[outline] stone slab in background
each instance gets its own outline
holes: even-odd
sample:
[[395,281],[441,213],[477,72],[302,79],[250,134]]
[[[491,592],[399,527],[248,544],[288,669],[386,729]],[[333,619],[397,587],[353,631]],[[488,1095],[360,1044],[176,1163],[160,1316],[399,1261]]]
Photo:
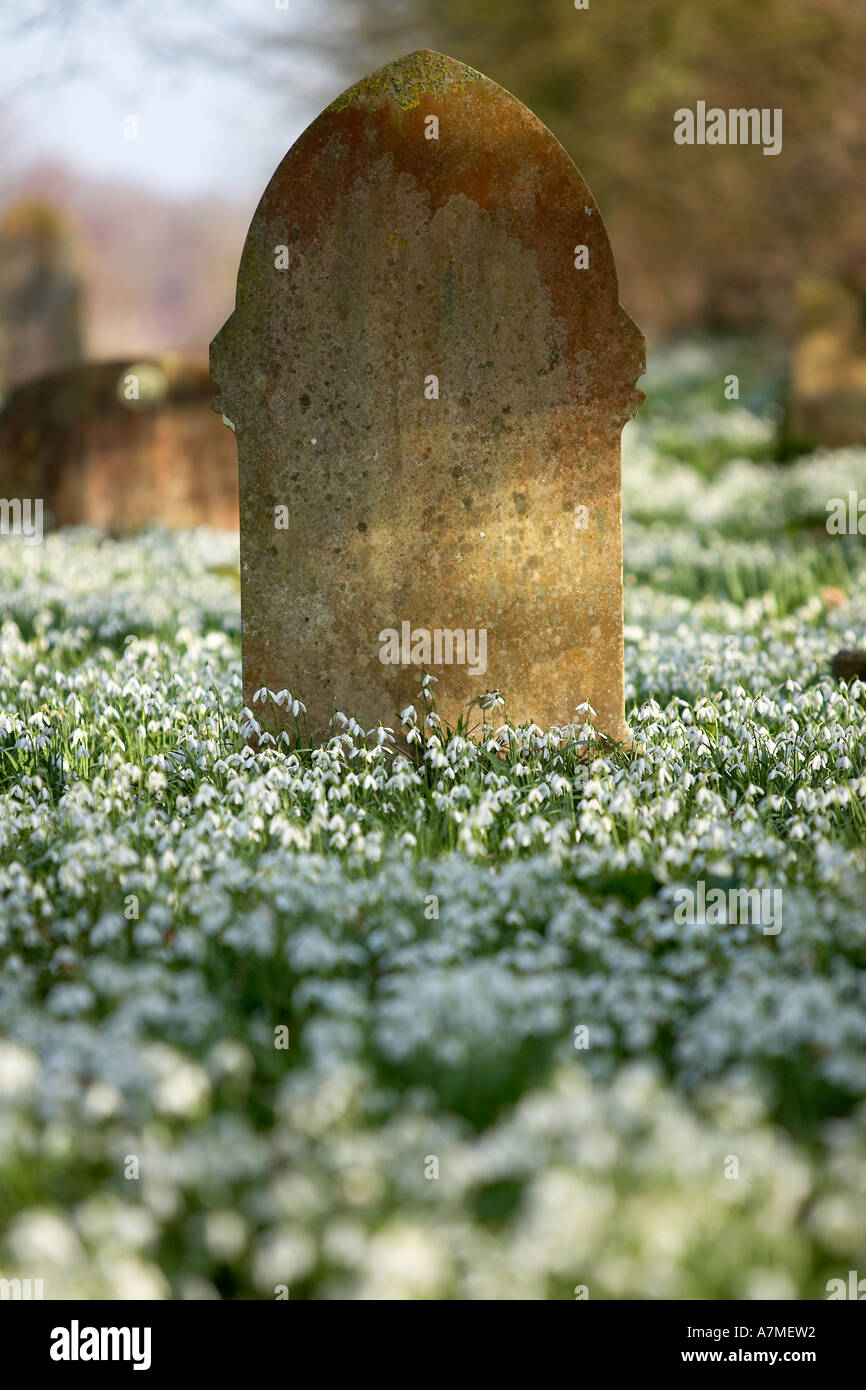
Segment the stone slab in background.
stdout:
[[54,525],[95,524],[113,531],[131,530],[153,522],[176,528],[205,524],[234,530],[238,524],[237,458],[230,433],[222,427],[210,408],[213,392],[205,367],[177,359],[163,358],[140,362],[121,360],[73,366],[23,384],[10,393],[0,417],[0,497],[41,498]]
[[835,655],[832,662],[832,674],[836,680],[852,683],[855,679],[866,682],[866,650],[842,650]]

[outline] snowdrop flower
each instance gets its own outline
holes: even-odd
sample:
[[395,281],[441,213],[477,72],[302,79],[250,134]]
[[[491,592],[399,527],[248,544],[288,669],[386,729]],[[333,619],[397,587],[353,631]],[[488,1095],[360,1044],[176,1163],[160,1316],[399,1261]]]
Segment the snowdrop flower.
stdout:
[[26,1095],[34,1083],[39,1072],[38,1060],[34,1053],[28,1049],[0,1039],[0,1097],[12,1098]]

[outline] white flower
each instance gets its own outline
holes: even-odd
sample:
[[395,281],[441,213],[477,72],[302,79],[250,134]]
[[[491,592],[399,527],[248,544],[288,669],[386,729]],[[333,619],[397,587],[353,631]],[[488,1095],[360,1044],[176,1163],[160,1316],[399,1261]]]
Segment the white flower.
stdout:
[[235,1260],[245,1247],[248,1236],[246,1223],[238,1213],[226,1210],[209,1212],[205,1216],[205,1242],[213,1257],[221,1262]]
[[82,1259],[83,1251],[78,1238],[69,1223],[54,1211],[38,1209],[26,1211],[12,1221],[8,1234],[8,1245],[21,1267],[39,1270],[69,1266]]
[[25,1096],[30,1091],[39,1073],[39,1064],[36,1055],[28,1049],[0,1039],[0,1097],[11,1099]]
[[210,1099],[210,1081],[203,1068],[189,1061],[176,1051],[161,1044],[153,1044],[144,1050],[144,1060],[153,1070],[158,1078],[153,1089],[153,1100],[157,1110],[167,1115],[180,1116],[194,1116],[204,1110]]
[[425,1299],[443,1297],[450,1264],[446,1247],[441,1237],[418,1226],[398,1222],[388,1226],[372,1238],[366,1247],[361,1288],[361,1298],[381,1300]]
[[287,1285],[290,1293],[292,1284],[308,1275],[316,1262],[316,1245],[309,1234],[293,1226],[280,1226],[258,1240],[253,1251],[251,1262],[252,1277],[256,1287],[262,1292],[272,1295],[278,1285]]

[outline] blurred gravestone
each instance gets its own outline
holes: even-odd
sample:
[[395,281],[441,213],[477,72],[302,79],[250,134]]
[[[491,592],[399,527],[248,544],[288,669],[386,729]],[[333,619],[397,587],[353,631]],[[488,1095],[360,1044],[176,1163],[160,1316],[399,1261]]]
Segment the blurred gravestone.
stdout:
[[62,365],[79,361],[82,355],[81,312],[81,290],[79,280],[67,263],[70,239],[58,214],[42,204],[23,202],[9,208],[0,227],[0,397],[14,385],[49,372]]
[[217,422],[210,407],[212,392],[205,367],[170,357],[143,362],[115,361],[80,364],[22,384],[9,395],[0,414],[0,497],[42,498],[49,519],[58,525],[91,523],[115,531],[132,530],[155,521],[173,528],[205,524],[233,530],[237,525],[237,462],[230,435]]
[[789,407],[788,431],[805,445],[818,443],[833,447],[866,442],[866,292],[854,285],[813,277],[800,282],[797,287],[797,324]]
[[333,102],[288,152],[261,198],[243,250],[234,313],[211,346],[211,374],[220,391],[215,406],[234,422],[239,455],[244,692],[288,687],[307,703],[310,733],[325,734],[334,705],[368,724],[389,723],[417,694],[423,668],[436,675],[439,712],[452,727],[492,688],[507,695],[509,716],[547,726],[572,722],[579,703],[589,700],[605,735],[624,739],[620,432],[643,395],[634,386],[644,367],[643,337],[619,305],[614,260],[593,196],[564,149],[525,106],[482,74],[426,50],[383,68]]

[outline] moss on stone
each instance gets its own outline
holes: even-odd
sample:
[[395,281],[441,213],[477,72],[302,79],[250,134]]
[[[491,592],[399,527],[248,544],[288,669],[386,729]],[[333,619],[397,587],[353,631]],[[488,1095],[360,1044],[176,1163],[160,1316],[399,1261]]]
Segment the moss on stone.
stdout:
[[440,94],[471,81],[484,80],[483,74],[445,55],[429,50],[419,50],[378,70],[351,87],[328,106],[327,112],[337,112],[355,103],[366,104],[372,99],[374,105],[383,100],[390,101],[404,110],[416,107],[424,94]]

